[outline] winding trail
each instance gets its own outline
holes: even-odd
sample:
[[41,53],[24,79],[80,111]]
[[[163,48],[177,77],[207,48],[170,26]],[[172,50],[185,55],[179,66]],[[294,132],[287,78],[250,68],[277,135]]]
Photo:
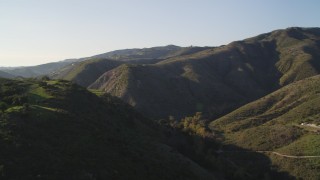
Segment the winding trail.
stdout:
[[273,151],[224,151],[220,150],[216,152],[219,153],[269,153],[279,156],[289,158],[300,159],[315,158],[320,158],[320,156],[299,156],[289,155],[283,154]]
[[265,153],[269,153],[274,154],[278,156],[290,158],[300,159],[313,158],[320,158],[320,156],[296,156],[283,154],[273,151],[254,151],[256,152]]

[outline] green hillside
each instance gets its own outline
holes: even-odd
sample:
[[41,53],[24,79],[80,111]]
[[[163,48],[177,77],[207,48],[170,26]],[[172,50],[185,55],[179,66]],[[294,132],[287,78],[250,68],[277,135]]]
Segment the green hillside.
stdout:
[[[320,76],[315,76],[291,84],[254,102],[248,104],[216,120],[211,122],[210,126],[212,130],[222,132],[223,137],[225,138],[224,143],[238,146],[248,150],[259,151],[273,151],[284,154],[294,156],[320,156],[320,125],[320,112]],[[309,179],[316,179],[320,177],[320,158],[308,158],[296,159],[281,157],[273,154],[269,154],[274,166],[278,166],[280,170],[286,171],[298,178]]]
[[166,118],[171,115],[177,117],[182,117],[193,114],[200,111],[208,114],[213,118],[218,117],[240,106],[274,91],[287,84],[318,74],[320,69],[320,28],[289,28],[284,30],[279,30],[241,41],[237,41],[225,46],[207,49],[199,52],[174,57],[161,61],[156,64],[142,65],[126,65],[113,69],[99,77],[89,88],[99,89],[121,98],[126,102],[134,106],[136,109],[153,118]]
[[176,152],[169,146],[162,143],[161,137],[155,125],[137,113],[129,106],[110,96],[98,97],[77,85],[64,81],[41,81],[27,80],[23,81],[0,79],[0,173],[1,179],[103,179],[215,179],[210,173],[184,156]]

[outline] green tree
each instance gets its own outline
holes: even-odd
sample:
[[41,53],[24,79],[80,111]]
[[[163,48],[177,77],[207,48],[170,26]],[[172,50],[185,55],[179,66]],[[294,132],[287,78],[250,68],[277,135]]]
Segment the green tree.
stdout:
[[28,103],[24,103],[23,106],[22,110],[22,114],[23,116],[27,116],[29,113],[30,109],[30,105]]
[[45,81],[49,81],[51,79],[47,76],[44,76],[40,78],[42,79],[40,80]]

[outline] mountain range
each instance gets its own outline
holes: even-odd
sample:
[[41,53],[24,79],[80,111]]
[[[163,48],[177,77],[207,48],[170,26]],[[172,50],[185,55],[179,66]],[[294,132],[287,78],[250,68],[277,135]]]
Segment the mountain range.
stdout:
[[[1,69],[0,76],[8,78],[20,76],[24,77],[49,76],[36,79],[1,80],[2,135],[0,141],[4,146],[3,153],[13,158],[22,147],[26,152],[12,160],[3,157],[0,162],[4,174],[14,179],[19,179],[19,175],[12,173],[17,169],[23,170],[21,176],[33,178],[40,174],[40,177],[71,177],[87,179],[115,178],[126,179],[132,177],[154,179],[316,179],[320,177],[319,127],[320,57],[320,28],[306,28],[295,27],[274,31],[218,47],[180,47],[172,45],[151,48],[119,50],[89,57],[31,67],[22,67],[18,69]],[[23,168],[29,157],[37,159],[31,168]],[[80,147],[84,148],[84,154],[79,151]],[[33,167],[41,172],[32,171]]]

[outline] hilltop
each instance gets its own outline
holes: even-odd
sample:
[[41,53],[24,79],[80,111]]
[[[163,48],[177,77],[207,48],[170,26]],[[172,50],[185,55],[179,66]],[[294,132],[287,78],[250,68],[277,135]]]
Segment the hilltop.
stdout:
[[181,47],[173,45],[168,45],[166,46],[160,46],[156,47],[146,48],[138,49],[140,48],[129,49],[117,50],[93,56],[90,58],[101,58],[117,60],[124,61],[129,61],[141,59],[166,59],[170,57],[174,57],[180,55],[191,54],[208,48],[206,47]]

